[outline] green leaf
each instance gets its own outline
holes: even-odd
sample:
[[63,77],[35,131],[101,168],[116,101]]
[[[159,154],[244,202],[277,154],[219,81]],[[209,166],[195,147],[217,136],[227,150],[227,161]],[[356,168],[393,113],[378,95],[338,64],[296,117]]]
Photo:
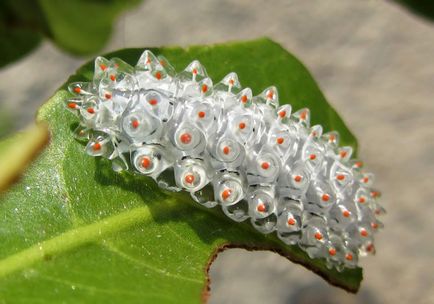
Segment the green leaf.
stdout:
[[41,40],[42,36],[41,32],[44,28],[43,16],[40,11],[37,2],[26,0],[4,0],[0,2],[0,67],[1,67],[22,57],[38,46]]
[[140,0],[71,0],[67,1],[59,0],[39,0],[40,5],[45,17],[52,39],[61,47],[75,54],[79,55],[93,53],[101,49],[109,39],[112,29],[112,24],[117,16],[125,9],[140,3]]
[[91,54],[100,50],[107,42],[111,35],[113,22],[123,11],[141,2],[140,0],[70,0],[66,1],[58,0],[1,0],[0,5],[0,67],[19,59],[38,46],[43,37],[48,37],[58,46],[71,53],[78,55]]
[[431,0],[416,0],[418,1],[410,0],[395,0],[399,3],[405,6],[410,10],[415,13],[426,18],[428,20],[432,21],[434,18],[434,2]]
[[0,141],[0,192],[6,189],[12,182],[16,180],[21,172],[25,169],[28,164],[48,142],[48,129],[43,123],[32,127],[11,137],[4,140]]
[[[333,284],[354,292],[358,290],[362,275],[361,268],[341,272],[326,269],[324,261],[310,259],[297,247],[286,246],[273,235],[263,235],[255,231],[249,223],[239,224],[227,219],[218,208],[210,210],[200,207],[184,194],[163,193],[148,177],[114,173],[108,162],[85,155],[83,146],[71,137],[76,123],[75,118],[64,109],[63,102],[69,95],[64,86],[39,110],[38,119],[48,123],[52,132],[52,142],[41,158],[28,171],[24,180],[7,194],[0,203],[1,216],[0,228],[0,298],[17,303],[32,299],[47,302],[75,303],[80,302],[156,302],[161,303],[180,302],[195,303],[207,297],[207,269],[218,251],[228,247],[239,247],[251,249],[272,250],[316,272]],[[237,71],[243,85],[252,87],[257,94],[268,85],[276,84],[282,101],[291,103],[295,109],[307,106],[312,109],[313,123],[320,123],[328,130],[338,130],[342,135],[342,143],[356,147],[356,141],[343,122],[328,104],[312,78],[302,64],[279,45],[266,38],[248,42],[196,47],[152,49],[154,53],[163,54],[179,71],[194,59],[199,59],[207,68],[212,78],[217,81],[230,71]],[[125,49],[106,55],[119,57],[133,65],[144,49]],[[82,67],[68,81],[92,79],[93,62],[89,62]]]

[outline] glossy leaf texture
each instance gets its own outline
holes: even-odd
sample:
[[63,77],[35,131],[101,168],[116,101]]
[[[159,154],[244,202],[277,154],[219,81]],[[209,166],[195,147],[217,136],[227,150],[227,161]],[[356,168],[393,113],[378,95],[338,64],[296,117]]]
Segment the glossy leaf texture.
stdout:
[[0,67],[1,67],[20,58],[28,53],[37,46],[43,37],[49,38],[59,47],[73,54],[80,55],[95,53],[103,47],[108,40],[112,31],[112,24],[121,12],[138,4],[141,0],[70,0],[66,1],[58,0],[2,0],[0,4]]
[[[363,274],[360,268],[340,272],[326,269],[324,261],[310,259],[298,248],[285,245],[272,235],[265,236],[254,230],[249,223],[239,224],[227,219],[219,209],[204,210],[186,195],[162,192],[150,178],[124,173],[114,173],[107,161],[86,156],[83,145],[73,139],[72,132],[77,124],[75,118],[64,109],[63,101],[70,95],[63,86],[39,111],[38,119],[49,124],[52,135],[51,143],[40,159],[28,171],[24,179],[2,198],[0,205],[0,298],[17,303],[33,299],[43,302],[121,302],[196,303],[206,299],[208,285],[207,270],[217,251],[227,247],[239,247],[274,251],[316,272],[333,284],[354,292],[358,289]],[[218,81],[230,71],[236,71],[243,85],[254,88],[254,93],[258,94],[266,87],[273,84],[277,86],[282,101],[292,104],[294,110],[308,106],[312,112],[312,122],[322,124],[326,130],[340,131],[342,144],[356,146],[356,140],[336,113],[326,101],[315,82],[302,64],[279,45],[267,39],[253,41],[186,48],[170,48],[150,49],[156,54],[163,54],[179,71],[196,58],[204,64],[213,80]],[[131,64],[135,64],[144,49],[124,49],[104,56],[121,58]],[[85,81],[92,79],[93,61],[82,66],[68,81]]]

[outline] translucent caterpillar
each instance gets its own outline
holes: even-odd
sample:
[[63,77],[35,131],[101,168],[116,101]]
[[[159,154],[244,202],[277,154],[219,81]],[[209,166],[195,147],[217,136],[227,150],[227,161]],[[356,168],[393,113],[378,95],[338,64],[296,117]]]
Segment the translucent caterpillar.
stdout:
[[356,267],[359,257],[375,252],[374,235],[383,225],[376,217],[386,211],[376,202],[380,192],[372,190],[373,174],[363,172],[363,162],[351,159],[352,147],[338,147],[339,135],[335,132],[324,133],[320,125],[310,126],[310,113],[307,108],[291,113],[291,105],[279,105],[276,87],[270,87],[254,97],[250,88],[242,88],[236,74],[230,73],[214,86],[205,69],[198,61],[194,61],[178,74],[164,57],[145,51],[134,68],[120,59],[96,58],[94,77],[91,83],[79,82],[71,83],[68,90],[75,95],[66,101],[67,108],[79,117],[80,123],[75,133],[76,138],[89,140],[85,150],[90,156],[100,156],[110,159],[115,171],[127,170],[153,178],[161,188],[172,191],[188,191],[195,202],[209,208],[219,206],[228,217],[237,222],[249,220],[255,229],[265,234],[274,232],[286,244],[300,246],[312,258],[324,258],[329,268],[343,269]]

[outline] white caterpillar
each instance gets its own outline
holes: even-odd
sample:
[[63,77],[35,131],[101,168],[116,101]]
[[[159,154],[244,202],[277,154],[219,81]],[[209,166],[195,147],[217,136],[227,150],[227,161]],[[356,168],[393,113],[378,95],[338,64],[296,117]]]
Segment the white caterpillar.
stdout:
[[279,106],[277,89],[271,86],[253,98],[251,88],[242,89],[236,74],[232,72],[214,86],[199,61],[194,61],[178,75],[163,56],[156,57],[149,51],[145,51],[134,68],[118,58],[108,60],[99,56],[95,61],[95,73],[92,83],[71,83],[69,89],[75,96],[67,101],[67,108],[80,117],[80,125],[74,134],[81,139],[90,139],[86,147],[87,153],[93,156],[102,156],[112,160],[114,171],[129,170],[152,177],[162,188],[174,191],[187,190],[196,202],[210,208],[219,205],[227,216],[238,222],[249,219],[254,227],[262,233],[277,232],[277,236],[287,244],[300,246],[312,258],[325,258],[329,267],[340,269],[357,267],[358,257],[374,252],[373,235],[382,225],[375,217],[385,211],[377,202],[378,192],[371,189],[373,174],[362,172],[362,162],[351,159],[352,147],[338,147],[339,136],[335,131],[323,134],[321,125],[310,127],[310,114],[308,109],[302,109],[292,114],[290,105]]

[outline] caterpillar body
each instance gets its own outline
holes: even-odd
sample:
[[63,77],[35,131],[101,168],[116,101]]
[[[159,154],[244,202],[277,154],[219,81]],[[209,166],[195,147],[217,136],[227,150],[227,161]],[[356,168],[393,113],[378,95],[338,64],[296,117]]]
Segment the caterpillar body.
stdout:
[[69,85],[69,90],[75,96],[66,100],[66,107],[79,117],[80,125],[74,133],[77,138],[87,140],[86,152],[92,156],[100,156],[111,159],[114,171],[127,170],[152,177],[161,188],[173,191],[187,190],[196,202],[208,208],[219,206],[228,217],[237,222],[249,219],[255,228],[265,234],[274,232],[286,244],[300,246],[312,258],[325,258],[329,268],[334,267],[339,270],[357,267],[359,257],[375,252],[374,235],[383,225],[376,217],[385,212],[377,200],[379,192],[372,189],[373,175],[364,171],[362,162],[352,159],[352,147],[339,147],[339,134],[335,132],[324,133],[320,125],[310,126],[310,112],[306,108],[292,113],[290,104],[279,106],[277,89],[271,86],[255,97],[250,88],[242,88],[236,74],[230,73],[214,86],[205,69],[196,59],[178,74],[163,56],[156,56],[146,49],[134,68],[116,57],[110,60],[100,57],[96,58],[93,82],[74,82]]

